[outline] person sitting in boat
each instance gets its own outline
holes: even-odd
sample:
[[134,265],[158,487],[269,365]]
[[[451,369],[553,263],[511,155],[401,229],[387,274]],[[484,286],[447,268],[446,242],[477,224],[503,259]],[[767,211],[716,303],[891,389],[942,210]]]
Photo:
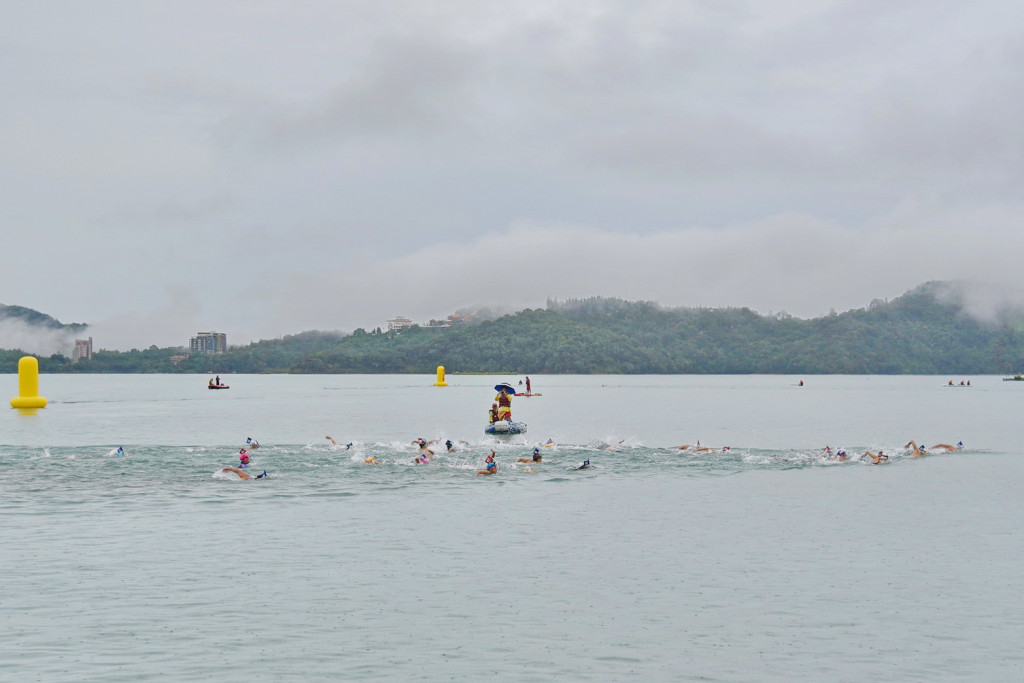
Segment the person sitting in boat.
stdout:
[[493,424],[495,422],[499,420],[498,413],[498,403],[493,403],[489,411],[489,424]]
[[214,380],[212,377],[209,381],[209,385],[212,386],[214,386]]
[[495,399],[497,402],[497,411],[498,419],[511,421],[511,396],[503,387],[497,395]]

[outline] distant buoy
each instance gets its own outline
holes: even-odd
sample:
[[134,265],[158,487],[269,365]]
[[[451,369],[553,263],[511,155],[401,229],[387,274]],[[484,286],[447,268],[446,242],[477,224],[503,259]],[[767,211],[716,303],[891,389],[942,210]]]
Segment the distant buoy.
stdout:
[[43,408],[48,403],[46,399],[38,395],[38,379],[39,371],[37,358],[30,356],[24,356],[19,361],[18,367],[19,385],[19,396],[11,399],[11,408],[26,409]]
[[445,368],[442,364],[437,367],[437,379],[433,386],[448,386],[445,380]]

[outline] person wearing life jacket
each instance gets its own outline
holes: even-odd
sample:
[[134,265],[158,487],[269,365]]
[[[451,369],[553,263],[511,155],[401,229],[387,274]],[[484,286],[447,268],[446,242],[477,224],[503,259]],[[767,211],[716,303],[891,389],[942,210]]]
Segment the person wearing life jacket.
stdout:
[[511,397],[504,388],[500,390],[495,399],[497,402],[497,411],[498,419],[511,421]]
[[493,403],[489,411],[489,423],[492,424],[498,420],[498,403]]

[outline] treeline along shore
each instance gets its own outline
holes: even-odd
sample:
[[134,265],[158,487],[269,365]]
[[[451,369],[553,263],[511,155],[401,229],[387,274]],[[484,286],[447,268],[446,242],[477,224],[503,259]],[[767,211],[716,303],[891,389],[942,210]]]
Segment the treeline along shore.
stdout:
[[[41,373],[287,373],[318,374],[379,373],[433,373],[440,364],[450,373],[569,374],[936,374],[972,375],[1018,373],[1024,366],[1024,308],[1017,306],[989,307],[985,317],[972,316],[956,283],[930,282],[890,301],[874,300],[869,307],[803,320],[786,314],[762,315],[745,308],[663,308],[654,303],[602,298],[549,302],[545,309],[528,309],[490,320],[457,324],[448,328],[414,327],[394,332],[357,330],[351,334],[312,331],[232,348],[216,356],[197,354],[173,362],[170,357],[184,355],[180,348],[156,348],[123,352],[100,350],[76,363],[60,354],[39,358]],[[0,371],[15,373],[22,350],[0,350]]]

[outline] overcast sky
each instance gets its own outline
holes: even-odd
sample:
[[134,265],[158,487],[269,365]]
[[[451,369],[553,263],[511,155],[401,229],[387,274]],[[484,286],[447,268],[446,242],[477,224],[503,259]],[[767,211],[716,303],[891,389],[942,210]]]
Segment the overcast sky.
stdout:
[[0,23],[0,226],[0,304],[27,306],[68,322],[87,322],[98,349],[183,345],[198,331],[224,331],[233,345],[310,330],[371,329],[400,314],[422,323],[466,307],[538,308],[551,298],[606,296],[678,306],[736,306],[813,317],[894,297],[927,280],[969,277],[1013,285],[1024,257],[1024,4],[1017,0],[792,1],[788,0],[371,1],[97,2],[6,3]]

